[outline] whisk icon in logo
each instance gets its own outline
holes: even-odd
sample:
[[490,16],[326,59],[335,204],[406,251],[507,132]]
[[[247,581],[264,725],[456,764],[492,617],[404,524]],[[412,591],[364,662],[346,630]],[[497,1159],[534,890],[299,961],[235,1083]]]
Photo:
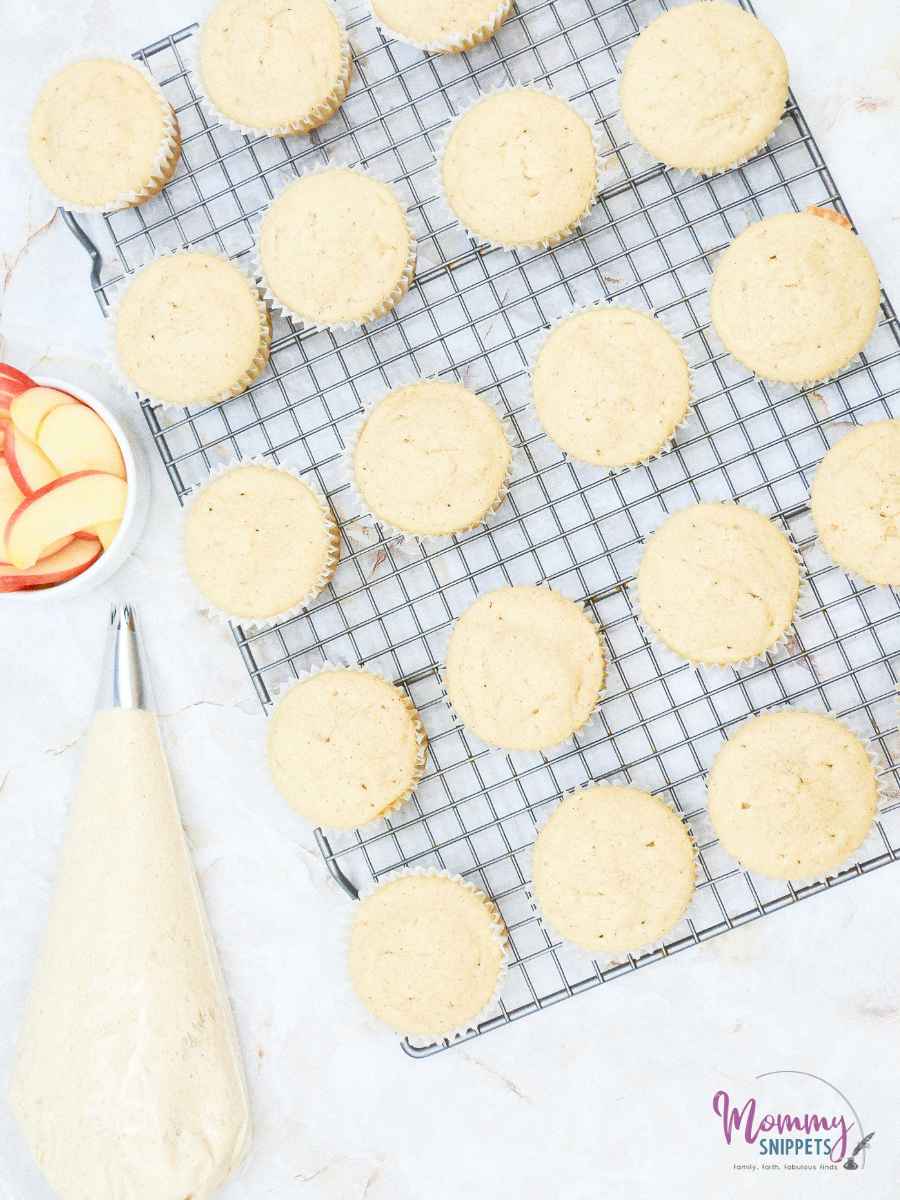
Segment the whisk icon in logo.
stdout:
[[757,1171],[861,1170],[864,1166],[875,1132],[866,1130],[856,1109],[843,1091],[820,1076],[800,1070],[776,1070],[757,1075],[753,1095],[734,1098],[723,1088],[713,1095],[712,1109],[720,1121],[725,1142],[732,1148],[745,1150],[748,1156],[733,1164],[735,1169]]

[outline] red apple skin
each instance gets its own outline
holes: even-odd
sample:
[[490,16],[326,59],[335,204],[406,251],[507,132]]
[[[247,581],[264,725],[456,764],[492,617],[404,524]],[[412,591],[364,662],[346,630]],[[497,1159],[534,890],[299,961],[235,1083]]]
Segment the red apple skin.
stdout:
[[86,547],[79,555],[78,560],[74,565],[60,566],[58,561],[69,546],[64,547],[51,556],[40,560],[32,567],[24,570],[15,568],[9,564],[0,562],[0,593],[27,590],[51,586],[71,579],[80,574],[94,564],[102,553],[102,547],[98,539],[93,539],[96,543],[93,548]]
[[0,408],[8,410],[12,398],[20,392],[36,386],[35,382],[22,372],[9,364],[0,363]]

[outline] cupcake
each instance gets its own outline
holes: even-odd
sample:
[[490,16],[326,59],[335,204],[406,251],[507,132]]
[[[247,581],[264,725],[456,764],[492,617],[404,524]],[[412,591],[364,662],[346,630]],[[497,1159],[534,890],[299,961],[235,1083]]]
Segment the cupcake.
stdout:
[[60,204],[74,210],[113,211],[140,204],[163,188],[175,171],[180,155],[180,135],[174,112],[149,73],[135,62],[100,56],[71,63],[54,74],[42,88],[30,118],[28,148],[32,164],[47,189]]
[[532,371],[532,393],[539,420],[553,441],[574,459],[610,469],[642,463],[662,450],[686,415],[691,397],[691,376],[681,345],[657,318],[625,307],[600,306],[569,316],[555,326],[539,352]]
[[201,27],[196,64],[201,89],[211,107],[230,124],[250,134],[283,135],[305,133],[323,124],[335,113],[347,95],[351,77],[351,55],[346,30],[330,0],[295,0],[287,5],[280,0],[219,0]]
[[436,1038],[447,1037],[473,1026],[486,1015],[497,996],[505,974],[506,931],[498,910],[485,893],[455,876],[440,872],[401,873],[379,884],[357,904],[349,936],[348,969],[353,990],[369,1012],[402,1035]]
[[513,11],[513,0],[369,0],[373,15],[387,36],[397,38],[425,51],[439,53],[449,53],[466,51],[491,38]]
[[815,474],[811,490],[811,511],[820,542],[834,562],[872,584],[900,586],[900,420],[882,420],[853,430],[840,439],[827,453]]
[[725,666],[746,662],[773,648],[788,631],[798,604],[801,575],[797,556],[788,539],[765,516],[730,502],[695,504],[669,517],[647,540],[637,574],[637,595],[641,618],[655,638],[682,658],[694,664]]
[[346,831],[370,823],[404,804],[424,773],[427,738],[419,715],[402,690],[375,674],[361,669],[327,666],[293,684],[276,705],[268,727],[267,758],[274,785],[289,804],[312,824]]
[[662,938],[683,918],[693,896],[695,881],[694,847],[689,832],[675,811],[660,799],[631,787],[603,785],[589,787],[566,796],[537,834],[533,855],[533,893],[541,916],[554,932],[592,954],[614,957],[645,949]]
[[831,716],[795,710],[782,710],[758,716],[744,723],[717,752],[707,780],[709,815],[722,846],[745,868],[770,878],[802,880],[822,876],[838,869],[862,845],[874,822],[878,799],[877,776],[864,744],[853,732]]
[[805,387],[828,378],[842,370],[863,348],[877,325],[880,303],[880,286],[876,269],[862,241],[849,229],[849,222],[825,210],[810,208],[803,212],[776,215],[751,224],[726,249],[716,264],[709,297],[712,324],[727,349],[741,364],[764,379]]
[[247,462],[222,469],[194,493],[185,511],[183,545],[186,573],[202,596],[221,614],[237,621],[270,623],[309,603],[331,580],[338,561],[338,533],[331,513],[322,497],[291,471],[261,462]]
[[363,502],[375,518],[402,533],[424,536],[450,535],[474,528],[498,507],[505,495],[512,454],[500,421],[489,404],[458,383],[436,379],[419,381],[390,392],[369,412],[359,432],[352,453],[353,481]]
[[406,292],[414,275],[416,243],[403,206],[390,186],[356,168],[330,167],[303,176],[284,188],[262,217],[258,239],[259,272],[273,301],[298,322],[325,327],[365,324],[390,312]]
[[788,96],[788,66],[779,43],[754,15],[730,3],[704,0],[663,13],[644,29],[627,54],[620,82],[621,114],[633,137],[655,158],[670,167],[710,174],[738,165],[762,148],[781,120]]
[[135,274],[117,302],[113,324],[114,356],[118,369],[132,387],[155,402],[173,406],[207,405],[242,393],[263,370],[268,360],[270,329],[267,311],[253,284],[234,263],[212,252],[187,251],[160,256]]
[[440,183],[448,205],[471,237],[511,248],[540,248],[555,244],[567,237],[592,208],[598,191],[598,166],[591,125],[569,103],[558,96],[534,87],[511,87],[482,97],[453,124],[440,161]]
[[552,748],[584,726],[594,713],[605,678],[605,659],[599,629],[580,606],[549,588],[519,586],[499,589],[476,600],[455,624],[448,647],[444,682],[450,703],[467,727],[489,744],[511,750],[539,750]]

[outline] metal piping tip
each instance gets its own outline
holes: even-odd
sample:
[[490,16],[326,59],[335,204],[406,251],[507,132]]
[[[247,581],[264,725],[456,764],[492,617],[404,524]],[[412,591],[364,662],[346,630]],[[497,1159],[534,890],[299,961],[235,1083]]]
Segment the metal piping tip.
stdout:
[[96,704],[97,711],[117,708],[154,710],[150,678],[133,607],[128,602],[112,605],[109,620],[109,631]]

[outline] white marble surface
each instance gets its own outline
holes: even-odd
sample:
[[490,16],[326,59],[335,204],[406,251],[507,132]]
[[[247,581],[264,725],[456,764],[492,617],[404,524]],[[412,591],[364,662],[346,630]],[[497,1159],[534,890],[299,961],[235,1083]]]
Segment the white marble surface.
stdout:
[[[674,961],[424,1063],[411,1061],[346,999],[338,940],[348,902],[328,878],[307,829],[269,792],[260,763],[263,720],[228,633],[191,610],[175,579],[175,499],[154,460],[155,493],[148,532],[133,559],[107,588],[80,601],[29,611],[0,609],[0,1083],[4,1082],[47,903],[71,784],[98,664],[108,599],[129,596],[140,605],[173,772],[237,1013],[253,1099],[257,1134],[252,1158],[222,1198],[326,1197],[375,1200],[566,1196],[813,1195],[836,1186],[867,1197],[895,1197],[900,1186],[898,1072],[900,1068],[898,874],[890,869],[680,956]],[[7,53],[0,88],[6,130],[0,150],[0,331],[9,351],[49,357],[89,376],[103,343],[103,324],[87,285],[86,260],[58,220],[34,236],[52,214],[23,162],[19,135],[35,82],[48,59],[98,44],[126,51],[190,20],[196,10],[180,1],[3,0]],[[887,168],[900,147],[900,21],[895,0],[759,0],[759,9],[787,49],[797,95],[891,293],[900,298],[900,206]],[[789,1066],[821,1074],[847,1091],[877,1136],[865,1172],[827,1177],[737,1175],[711,1113],[711,1094],[721,1086],[749,1094],[757,1073]],[[0,1102],[0,1198],[43,1200],[49,1195]]]

